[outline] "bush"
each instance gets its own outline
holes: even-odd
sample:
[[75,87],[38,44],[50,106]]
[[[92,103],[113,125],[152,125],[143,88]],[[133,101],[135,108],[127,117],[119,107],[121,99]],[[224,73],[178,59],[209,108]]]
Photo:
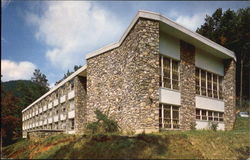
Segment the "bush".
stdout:
[[119,131],[119,127],[117,122],[108,118],[108,116],[104,114],[99,110],[97,109],[95,112],[97,120],[98,121],[87,124],[87,129],[91,131],[92,134],[97,133],[112,133],[117,132]]
[[192,123],[191,121],[190,128],[192,130],[196,130],[196,125],[197,125],[195,121],[193,121]]
[[214,131],[217,131],[218,127],[218,122],[210,122],[210,129]]

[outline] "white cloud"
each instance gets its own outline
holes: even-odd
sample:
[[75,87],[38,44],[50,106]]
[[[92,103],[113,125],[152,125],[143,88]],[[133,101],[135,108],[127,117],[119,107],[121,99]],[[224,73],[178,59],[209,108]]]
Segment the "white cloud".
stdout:
[[40,16],[35,13],[28,13],[27,18],[28,22],[36,26],[36,30],[35,35],[37,39],[42,41],[47,44],[50,49],[45,53],[47,59],[55,66],[64,70],[72,68],[76,64],[82,64],[85,58],[84,54],[95,49],[113,41],[120,37],[122,31],[122,27],[119,20],[113,15],[108,11],[104,9],[92,2],[74,1],[58,1],[54,2],[50,1],[45,4],[47,5],[44,11]]
[[1,73],[3,77],[2,76],[2,81],[16,80],[23,79],[30,79],[32,75],[34,70],[37,67],[32,63],[27,61],[17,62],[12,61],[8,60],[1,60]]
[[198,13],[192,16],[188,16],[184,15],[175,16],[177,17],[175,21],[179,24],[184,26],[193,31],[195,31],[197,28],[198,27],[204,23],[204,19],[206,15],[206,13]]

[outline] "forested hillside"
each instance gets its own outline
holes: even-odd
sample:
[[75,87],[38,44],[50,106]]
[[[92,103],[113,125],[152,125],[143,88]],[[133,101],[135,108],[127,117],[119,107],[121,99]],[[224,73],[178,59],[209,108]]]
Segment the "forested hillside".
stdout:
[[37,99],[42,95],[47,92],[48,88],[47,88],[43,86],[38,83],[28,80],[17,80],[15,81],[1,82],[1,133],[3,140],[3,145],[12,143],[17,138],[21,137],[21,111]]
[[31,102],[37,99],[43,94],[47,91],[47,89],[40,85],[29,80],[15,80],[17,81],[13,81],[3,82],[2,85],[3,88],[2,88],[4,92],[9,92],[13,94],[13,96],[17,97],[19,100],[18,104],[17,105],[21,107],[23,109],[22,107],[28,106]]

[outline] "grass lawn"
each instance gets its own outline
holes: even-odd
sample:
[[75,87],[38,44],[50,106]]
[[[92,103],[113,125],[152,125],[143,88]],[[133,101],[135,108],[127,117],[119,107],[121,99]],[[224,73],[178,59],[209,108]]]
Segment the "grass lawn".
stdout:
[[241,118],[237,117],[237,119],[234,130],[230,131],[215,131],[205,130],[183,131],[169,131],[151,134],[141,134],[134,136],[124,136],[113,134],[104,135],[100,134],[89,136],[91,135],[67,135],[63,134],[49,137],[45,139],[35,142],[28,140],[22,140],[12,145],[5,147],[2,154],[4,158],[29,158],[44,159],[48,158],[65,159],[75,159],[94,158],[92,159],[104,158],[108,159],[112,158],[153,159],[209,159],[246,159],[250,157],[250,141],[249,137],[250,129],[250,118]]

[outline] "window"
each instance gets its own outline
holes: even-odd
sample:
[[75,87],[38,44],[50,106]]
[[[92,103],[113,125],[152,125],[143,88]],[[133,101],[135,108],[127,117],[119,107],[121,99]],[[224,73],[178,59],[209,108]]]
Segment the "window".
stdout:
[[217,75],[213,75],[213,92],[214,98],[218,98],[217,89]]
[[200,114],[201,110],[197,109],[196,109],[196,119],[201,119],[201,115],[200,117],[201,113]]
[[222,99],[223,99],[222,90],[223,90],[222,85],[223,78],[220,76],[219,77],[219,98]]
[[213,112],[212,111],[208,111],[208,120],[211,121],[213,120]]
[[222,112],[210,111],[208,110],[196,109],[196,119],[198,120],[215,121],[219,121],[223,122],[224,120],[224,113]]
[[70,129],[73,130],[74,130],[74,119],[70,119]]
[[223,77],[206,71],[198,68],[196,68],[195,76],[196,78],[196,94],[200,95],[214,98],[219,99],[223,99],[222,89]]
[[161,75],[160,84],[161,87],[169,88],[177,90],[179,90],[179,62],[174,60],[173,59],[162,56],[160,56],[160,66],[161,72],[160,70]]
[[204,110],[202,110],[202,120],[207,120],[207,112]]
[[177,106],[168,105],[164,104],[160,104],[159,113],[159,126],[160,128],[177,129],[179,128],[179,107]]
[[70,112],[72,109],[73,111],[75,106],[74,105],[74,100],[70,100],[69,104],[69,108]]
[[61,128],[66,129],[66,122],[64,121],[62,121],[62,125],[63,127]]
[[202,70],[201,71],[201,95],[206,96],[206,72]]
[[224,121],[224,118],[223,113],[220,112],[219,115],[219,121]]
[[219,121],[219,113],[218,112],[214,112],[214,121]]
[[207,73],[207,95],[208,97],[212,97],[212,80],[211,77],[212,79],[212,74],[208,72]]
[[55,122],[54,130],[55,129],[59,129],[58,126],[58,122]]

